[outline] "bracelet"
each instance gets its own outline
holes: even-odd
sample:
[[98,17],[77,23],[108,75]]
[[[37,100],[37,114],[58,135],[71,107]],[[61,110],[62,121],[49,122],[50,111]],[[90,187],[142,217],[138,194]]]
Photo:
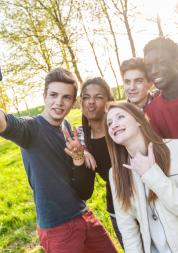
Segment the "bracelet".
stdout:
[[84,155],[76,155],[72,157],[74,161],[75,160],[80,160],[84,159]]
[[84,159],[84,149],[82,145],[78,150],[78,152],[72,155],[72,159],[75,160],[80,160]]

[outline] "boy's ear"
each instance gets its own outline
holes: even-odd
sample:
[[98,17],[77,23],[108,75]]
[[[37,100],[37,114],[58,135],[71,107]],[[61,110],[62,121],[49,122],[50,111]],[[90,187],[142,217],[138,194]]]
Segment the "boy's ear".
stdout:
[[153,82],[149,81],[148,80],[148,84],[149,90],[150,90],[154,88],[154,86]]

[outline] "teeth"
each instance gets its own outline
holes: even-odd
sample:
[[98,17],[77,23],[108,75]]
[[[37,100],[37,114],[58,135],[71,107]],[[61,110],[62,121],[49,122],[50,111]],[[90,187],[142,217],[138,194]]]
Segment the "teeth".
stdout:
[[114,137],[115,136],[123,132],[125,130],[123,129],[124,130],[119,130],[114,133]]
[[137,93],[130,93],[129,96],[132,97],[137,96]]
[[62,109],[54,109],[56,113],[62,113]]
[[163,79],[160,77],[155,79],[154,78],[154,83],[157,83],[161,81]]

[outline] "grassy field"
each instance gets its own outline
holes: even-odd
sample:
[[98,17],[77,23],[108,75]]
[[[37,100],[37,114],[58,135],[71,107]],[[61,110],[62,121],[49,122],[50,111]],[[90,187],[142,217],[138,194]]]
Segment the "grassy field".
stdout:
[[[39,247],[35,229],[36,225],[36,219],[32,193],[25,173],[21,159],[20,149],[14,144],[1,138],[0,139],[0,153],[1,151],[0,160],[0,253],[40,253],[44,252]],[[95,190],[92,197],[87,203],[90,207],[101,220],[113,239],[117,247],[119,253],[123,252],[119,247],[111,225],[110,220],[106,211],[104,184],[106,184],[97,176],[95,184]],[[76,109],[71,111],[68,117],[72,125],[80,125],[80,111]],[[42,107],[32,110],[32,114],[40,113]]]

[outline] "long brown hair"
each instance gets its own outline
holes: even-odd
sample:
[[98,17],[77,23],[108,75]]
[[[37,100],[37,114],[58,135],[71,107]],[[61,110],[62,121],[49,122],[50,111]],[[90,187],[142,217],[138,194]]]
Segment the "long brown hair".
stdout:
[[[116,144],[109,135],[106,120],[105,121],[106,135],[106,139],[111,160],[112,167],[113,173],[113,178],[116,188],[117,199],[121,201],[123,209],[128,210],[131,206],[131,200],[134,196],[134,185],[133,181],[132,172],[124,167],[123,164],[128,163],[129,157],[128,151],[126,149],[123,145]],[[143,135],[145,141],[146,147],[151,141],[153,144],[153,151],[155,156],[155,160],[163,172],[167,175],[169,174],[170,166],[170,153],[168,148],[162,139],[162,138],[157,135],[151,126],[149,122],[142,111],[140,110],[134,105],[130,103],[122,102],[111,102],[107,104],[107,112],[112,108],[119,108],[125,111],[135,118],[135,119],[140,125],[140,129]],[[150,190],[148,197],[148,202],[155,201],[157,198],[156,194]]]

